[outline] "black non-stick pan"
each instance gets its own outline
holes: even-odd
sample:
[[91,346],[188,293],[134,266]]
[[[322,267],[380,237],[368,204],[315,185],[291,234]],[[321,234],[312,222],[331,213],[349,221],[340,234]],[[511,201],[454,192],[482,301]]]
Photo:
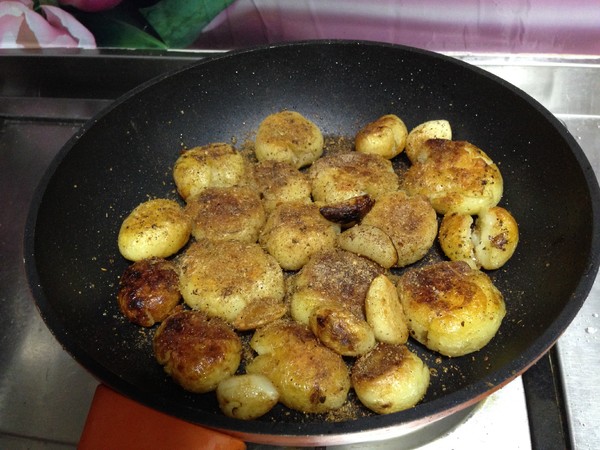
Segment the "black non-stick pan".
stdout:
[[[224,430],[252,441],[276,443],[327,443],[364,441],[381,432],[388,438],[470,406],[522,373],[548,350],[573,319],[590,290],[598,268],[600,251],[600,193],[593,171],[579,146],[563,125],[533,99],[502,80],[472,66],[441,55],[405,47],[365,42],[304,42],[235,52],[215,57],[150,82],[124,96],[84,126],[65,146],[52,164],[34,199],[26,232],[26,266],[32,290],[44,320],[63,346],[101,382],[144,404],[189,421]],[[431,386],[423,402],[409,410],[381,417],[363,412],[340,422],[293,412],[280,405],[260,419],[246,422],[229,419],[219,411],[214,394],[188,394],[168,378],[153,357],[150,345],[153,330],[144,330],[123,320],[115,299],[119,277],[128,263],[117,251],[117,235],[122,219],[138,204],[150,197],[176,198],[170,168],[183,148],[219,141],[233,142],[241,148],[266,115],[284,109],[297,110],[318,124],[326,136],[353,136],[361,126],[383,114],[396,113],[410,128],[429,119],[449,119],[455,138],[477,144],[501,167],[506,191],[500,203],[518,219],[521,239],[516,254],[502,269],[488,273],[505,296],[508,313],[496,338],[479,353],[456,358],[437,357],[411,342],[433,371]]]

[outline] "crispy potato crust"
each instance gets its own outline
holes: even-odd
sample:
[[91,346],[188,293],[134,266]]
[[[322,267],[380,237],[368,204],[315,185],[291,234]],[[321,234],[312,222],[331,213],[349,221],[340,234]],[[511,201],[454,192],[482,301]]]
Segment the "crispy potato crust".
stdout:
[[378,155],[353,152],[342,152],[324,156],[311,165],[308,172],[312,185],[312,193],[314,201],[326,204],[342,202],[351,198],[367,194],[376,199],[383,193],[397,190],[399,185],[399,179],[392,166],[391,162]]
[[422,195],[427,197],[437,212],[443,214],[450,212],[459,212],[467,214],[476,214],[483,209],[495,206],[501,199],[503,192],[503,180],[498,168],[484,152],[473,144],[463,141],[454,141],[443,139],[431,139],[423,143],[420,154],[424,160],[414,163],[405,174],[402,186],[410,195]]
[[270,160],[265,160],[259,162],[253,166],[254,182],[258,191],[261,195],[264,207],[267,212],[271,211],[281,204],[288,202],[294,202],[311,203],[311,185],[307,175],[303,172],[301,172],[289,163],[285,162]]
[[[282,316],[286,311],[283,305],[285,288],[282,270],[273,257],[268,254],[256,243],[245,243],[233,240],[215,241],[205,239],[191,244],[177,262],[180,275],[180,288],[184,301],[193,309],[202,311],[210,316],[219,317],[241,329],[252,329],[263,324],[268,320],[273,320]],[[261,308],[261,304],[266,304],[269,308]]]
[[281,320],[270,324],[256,331],[251,341],[251,345],[259,354],[246,368],[247,372],[253,374],[261,374],[270,379],[280,394],[280,401],[289,408],[310,413],[322,413],[340,408],[346,400],[350,385],[350,377],[348,369],[341,356],[320,344],[310,330],[305,326],[293,321]]
[[120,279],[119,290],[117,296],[119,307],[127,319],[132,322],[145,327],[150,327],[166,318],[180,302],[181,298],[178,275],[173,264],[169,261],[159,258],[152,258],[136,262],[126,268]]
[[225,187],[246,184],[248,175],[247,164],[242,155],[230,145],[225,143],[212,143],[207,145],[193,148],[183,152],[174,164],[173,177],[179,194],[185,201],[189,197],[197,194],[208,187]]
[[407,317],[411,336],[432,350],[447,356],[460,356],[479,350],[491,340],[498,330],[506,312],[503,296],[485,273],[472,268],[462,260],[454,262],[442,262],[408,270],[399,277],[397,287],[400,299]]
[[267,218],[259,195],[249,187],[241,186],[233,186],[231,187],[215,187],[207,188],[198,194],[190,197],[186,206],[186,212],[192,220],[192,235],[198,240],[205,238],[217,240],[238,240],[246,242],[255,242]]
[[363,153],[377,154],[387,159],[391,159],[403,151],[406,144],[408,133],[406,126],[402,120],[398,116],[391,114],[382,116],[366,125],[358,132],[355,138],[355,146],[357,151]]
[[429,383],[430,376],[429,369],[417,355],[413,353],[404,345],[395,345],[379,343],[372,351],[358,358],[352,369],[351,378],[353,386],[361,402],[370,409],[380,414],[387,414],[407,409],[418,403],[426,393]]
[[450,124],[447,120],[432,120],[420,124],[413,128],[409,133],[406,142],[405,152],[411,163],[422,162],[427,158],[427,151],[423,144],[430,139],[452,139],[452,132]]
[[170,316],[159,326],[153,341],[153,347],[156,359],[173,379],[185,389],[197,393],[213,391],[221,381],[235,373],[241,360],[241,352],[242,348],[240,338],[229,325],[219,318],[209,318],[203,313],[196,311],[181,311]]
[[320,214],[318,206],[314,203],[288,202],[280,205],[271,212],[259,236],[259,242],[266,251],[273,256],[284,270],[298,270],[307,263],[310,257],[318,252],[334,248],[340,230],[340,226],[327,220]]
[[266,117],[260,124],[257,131],[255,142],[255,154],[259,161],[269,160],[282,161],[286,162],[297,168],[303,167],[312,163],[322,155],[324,142],[323,136],[317,125],[296,111],[282,111]]
[[385,271],[382,267],[368,259],[340,249],[335,249],[315,254],[291,282],[290,290],[291,296],[291,311],[295,319],[307,324],[312,306],[310,301],[305,303],[304,292],[308,291],[318,303],[332,303],[341,305],[360,319],[365,319],[364,304],[367,292],[371,283],[374,278]]
[[433,244],[437,235],[438,227],[436,212],[427,199],[421,196],[408,196],[403,190],[385,194],[377,201],[371,210],[364,218],[361,225],[367,225],[379,228],[389,236],[397,252],[397,260],[394,266],[403,267],[418,261],[425,256]]

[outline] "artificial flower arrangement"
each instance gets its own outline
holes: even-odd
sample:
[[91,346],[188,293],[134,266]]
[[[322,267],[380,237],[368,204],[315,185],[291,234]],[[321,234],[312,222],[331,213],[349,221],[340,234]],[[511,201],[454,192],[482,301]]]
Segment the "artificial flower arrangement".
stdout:
[[0,0],[0,48],[33,48],[66,47],[94,48],[98,47],[147,49],[188,48],[201,33],[204,27],[234,1],[232,0]]

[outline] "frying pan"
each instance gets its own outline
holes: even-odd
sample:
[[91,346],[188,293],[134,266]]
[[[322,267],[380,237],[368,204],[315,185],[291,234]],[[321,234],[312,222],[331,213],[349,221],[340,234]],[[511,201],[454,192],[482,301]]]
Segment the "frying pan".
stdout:
[[[493,75],[445,56],[406,47],[369,42],[315,41],[277,45],[233,52],[208,59],[156,79],[128,93],[85,125],[56,156],[38,190],[30,212],[25,239],[26,267],[33,295],[48,327],[71,355],[106,385],[142,403],[185,420],[222,430],[254,442],[300,445],[367,441],[375,436],[391,438],[471,406],[525,371],[552,346],[580,309],[595,279],[600,255],[600,192],[590,164],[567,129],[532,98]],[[119,255],[116,243],[121,220],[138,204],[150,197],[177,198],[170,171],[181,149],[217,141],[241,143],[249,140],[265,115],[284,109],[296,110],[317,123],[326,136],[353,136],[362,125],[386,113],[396,113],[410,128],[429,119],[449,119],[455,139],[468,140],[486,151],[499,166],[506,184],[502,203],[519,221],[521,239],[516,254],[503,268],[489,273],[506,298],[508,313],[497,336],[481,352],[457,358],[437,357],[412,341],[411,346],[435,371],[425,400],[410,410],[382,416],[363,413],[338,421],[297,413],[278,405],[263,418],[246,422],[226,418],[219,410],[214,394],[188,394],[168,378],[153,357],[150,346],[153,330],[144,330],[123,320],[115,301],[118,279],[128,262]]]

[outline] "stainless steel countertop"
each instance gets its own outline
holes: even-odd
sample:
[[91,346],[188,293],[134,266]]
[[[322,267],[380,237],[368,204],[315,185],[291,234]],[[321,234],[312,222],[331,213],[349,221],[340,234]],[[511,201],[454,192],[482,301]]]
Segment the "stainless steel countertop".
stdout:
[[[2,140],[14,139],[15,144],[37,149],[34,153],[21,152],[17,149],[7,149],[0,143],[0,186],[2,195],[0,213],[0,306],[5,322],[0,337],[0,448],[65,450],[74,448],[82,430],[97,381],[74,361],[60,346],[48,330],[38,314],[28,289],[22,262],[22,239],[27,208],[37,181],[58,149],[48,145],[48,128],[44,121],[38,121],[22,136],[8,124],[3,128]],[[600,58],[589,58],[519,55],[471,55],[453,54],[453,56],[484,68],[526,91],[562,120],[581,145],[598,175],[600,171]],[[600,277],[595,283],[589,297],[579,314],[557,344],[574,449],[593,449],[600,440],[600,404],[595,401],[600,384]],[[457,431],[449,433],[440,440],[421,448],[431,449],[456,447],[460,442],[460,428],[477,433],[478,447],[531,448],[526,444],[517,443],[512,437],[527,441],[527,429],[521,429],[526,418],[521,382],[518,378],[484,402]],[[64,142],[78,129],[77,124],[51,129],[55,140]],[[64,107],[81,108],[83,117],[103,102],[81,100]],[[494,422],[499,411],[512,411],[513,425],[509,429]],[[0,98],[0,119],[14,113],[7,111]],[[26,172],[28,179],[18,179]],[[36,106],[44,110],[43,102]]]
[[[522,89],[541,103],[564,123],[583,149],[593,168],[596,175],[600,179],[600,59],[556,57],[552,58],[515,56],[469,56],[464,59],[489,71]],[[563,378],[569,429],[572,434],[573,449],[596,449],[600,440],[600,404],[597,400],[600,387],[600,276],[598,276],[586,301],[577,316],[557,343],[561,372]]]

